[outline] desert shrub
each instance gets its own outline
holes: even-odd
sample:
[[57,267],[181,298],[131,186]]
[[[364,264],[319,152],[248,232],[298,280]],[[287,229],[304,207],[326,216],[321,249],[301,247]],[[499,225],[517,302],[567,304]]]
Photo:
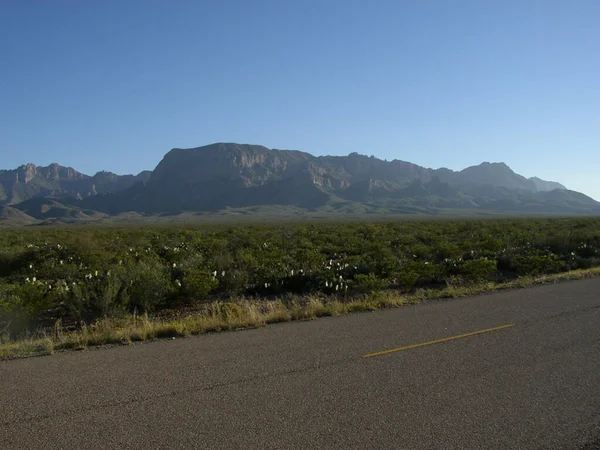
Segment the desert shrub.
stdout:
[[468,260],[461,263],[458,267],[458,273],[466,280],[473,282],[483,281],[489,279],[493,273],[497,272],[497,261],[485,259],[477,259],[475,260]]
[[128,291],[130,300],[128,307],[129,311],[151,312],[162,306],[166,305],[168,301],[175,292],[175,285],[171,279],[171,271],[168,267],[156,260],[152,259],[147,261],[141,261],[126,268],[126,276],[129,281]]
[[8,331],[10,335],[15,335],[28,329],[34,328],[42,323],[44,314],[48,312],[54,305],[56,301],[56,294],[52,292],[52,287],[40,282],[31,282],[22,284],[0,284],[0,328]]
[[578,269],[588,269],[594,267],[600,266],[600,257],[591,257],[585,258],[578,256],[574,256],[567,260],[567,266],[569,270]]
[[367,274],[359,274],[354,277],[354,284],[355,288],[363,292],[374,292],[382,290],[386,288],[389,284],[386,279],[382,279],[377,276],[373,273]]
[[125,314],[136,310],[150,312],[209,299],[222,301],[237,296],[268,296],[307,295],[318,291],[326,295],[353,294],[384,289],[390,283],[408,292],[417,287],[439,287],[448,280],[476,282],[492,278],[495,272],[511,271],[520,275],[533,275],[598,266],[600,262],[600,220],[591,218],[573,219],[512,219],[490,220],[406,221],[371,223],[347,222],[339,223],[315,222],[309,223],[245,226],[220,225],[98,228],[85,227],[6,229],[0,235],[0,320],[18,329],[34,326],[61,317],[68,321],[92,322],[100,317]]
[[592,258],[600,255],[600,251],[594,244],[583,243],[578,246],[574,249],[574,253],[578,256],[582,258]]
[[434,252],[435,257],[438,262],[441,262],[445,260],[459,257],[462,253],[461,248],[456,244],[452,242],[444,242],[444,241],[438,244]]
[[15,273],[19,271],[26,265],[25,256],[27,252],[20,248],[14,248],[12,249],[7,249],[0,252],[0,277],[9,277]]
[[[229,270],[225,271],[225,276],[221,275],[218,279],[218,291],[224,294],[229,295],[243,294],[246,290],[249,284],[250,275],[246,269],[236,267]],[[211,289],[216,291],[217,286]]]
[[518,275],[534,275],[556,273],[566,270],[567,266],[565,262],[558,259],[558,257],[554,254],[545,254],[541,252],[535,252],[531,254],[518,254],[508,258],[507,265],[508,269],[515,271]]
[[102,275],[95,273],[88,275],[87,282],[74,283],[64,297],[62,304],[64,312],[71,318],[80,322],[89,322],[103,317],[112,316],[118,317],[127,312],[129,305],[129,298],[128,286],[124,279],[116,274],[107,273]]
[[209,294],[219,286],[219,281],[213,273],[206,269],[197,268],[193,269],[187,269],[183,274],[182,285],[184,297],[184,301],[187,303],[196,303],[204,301]]
[[407,268],[398,273],[396,277],[398,281],[403,288],[405,292],[409,292],[413,290],[421,278],[421,274],[416,270],[412,268]]
[[406,261],[402,266],[401,270],[394,275],[394,277],[403,288],[406,291],[410,291],[417,286],[425,286],[443,281],[446,275],[446,268],[444,265],[440,264],[431,263],[427,261]]

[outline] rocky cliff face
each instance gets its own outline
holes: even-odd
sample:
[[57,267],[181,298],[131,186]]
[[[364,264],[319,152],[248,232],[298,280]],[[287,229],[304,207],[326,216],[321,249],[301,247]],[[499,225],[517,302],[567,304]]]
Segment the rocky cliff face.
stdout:
[[174,149],[168,152],[153,172],[149,181],[150,185],[167,182],[177,179],[181,183],[211,182],[217,180],[237,182],[247,187],[258,186],[283,177],[288,170],[292,169],[305,158],[313,158],[307,154],[302,154],[299,161],[287,152],[273,151],[261,146],[230,144],[216,144],[210,146],[188,150]]
[[[515,173],[504,163],[485,163],[457,172],[446,169],[433,170],[400,160],[386,161],[353,153],[347,156],[330,156],[316,157],[305,152],[285,150],[271,150],[263,146],[220,143],[192,149],[172,149],[159,163],[146,184],[109,197],[101,196],[90,200],[86,205],[103,210],[149,212],[212,211],[230,207],[241,207],[257,205],[292,205],[309,209],[321,207],[332,202],[355,202],[379,205],[395,204],[455,208],[485,208],[492,205],[505,210],[511,206],[523,211],[527,202],[540,203],[539,208],[544,209],[550,200],[540,195],[540,184]],[[596,202],[580,199],[571,203],[574,209],[586,208]],[[562,201],[562,209],[569,210],[568,202]]]
[[[113,214],[131,211],[142,213],[177,213],[185,211],[211,211],[260,205],[283,205],[309,209],[341,207],[351,210],[358,204],[359,210],[418,211],[433,212],[438,208],[460,208],[521,212],[600,213],[600,204],[582,194],[567,190],[560,184],[537,179],[528,179],[514,172],[504,163],[484,163],[458,171],[425,168],[402,160],[387,161],[354,153],[347,156],[314,156],[305,152],[289,150],[271,150],[263,146],[228,143],[219,143],[192,149],[174,149],[167,153],[154,170],[136,175],[119,176],[108,172],[99,172],[92,177],[55,164],[48,167],[24,166],[12,171],[0,171],[0,204],[14,204],[29,199],[44,198],[59,199],[73,210],[96,211]],[[37,213],[37,203],[28,204],[28,211]],[[61,209],[53,203],[54,210]]]
[[0,205],[17,204],[33,198],[52,198],[59,199],[72,197],[81,199],[101,193],[117,192],[128,188],[137,182],[149,180],[150,172],[143,172],[137,176],[131,175],[120,176],[107,172],[100,172],[93,176],[83,174],[70,167],[65,167],[55,163],[48,166],[37,166],[33,164],[27,164],[12,170],[0,170]]

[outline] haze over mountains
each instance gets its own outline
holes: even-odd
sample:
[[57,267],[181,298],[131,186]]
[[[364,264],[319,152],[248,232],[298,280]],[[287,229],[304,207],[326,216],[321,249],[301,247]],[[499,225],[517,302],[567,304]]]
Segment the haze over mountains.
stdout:
[[45,168],[28,164],[13,170],[0,170],[0,217],[9,222],[28,223],[56,219],[67,221],[94,220],[127,213],[146,215],[213,212],[258,207],[290,208],[343,214],[364,213],[398,214],[490,211],[507,213],[600,214],[600,204],[583,194],[569,190],[559,183],[518,175],[505,164],[487,162],[458,171],[426,168],[400,160],[387,161],[354,153],[347,156],[314,156],[306,152],[285,150],[271,150],[263,146],[218,143],[193,149],[174,149],[167,153],[154,170],[134,175],[119,176],[109,172],[99,172],[93,176],[84,175],[71,168],[53,164]]

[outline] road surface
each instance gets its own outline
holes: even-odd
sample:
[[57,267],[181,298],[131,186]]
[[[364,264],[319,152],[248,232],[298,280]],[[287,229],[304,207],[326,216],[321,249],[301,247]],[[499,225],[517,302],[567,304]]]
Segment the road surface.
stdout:
[[0,362],[0,448],[369,448],[534,448],[587,449],[600,448],[600,279],[590,279],[388,310],[270,326],[262,329],[222,333],[122,347],[62,353],[51,356]]

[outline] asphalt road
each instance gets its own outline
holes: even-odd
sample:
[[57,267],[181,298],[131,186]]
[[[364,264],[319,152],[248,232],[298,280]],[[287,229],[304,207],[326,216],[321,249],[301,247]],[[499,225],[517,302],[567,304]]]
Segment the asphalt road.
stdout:
[[[107,349],[72,352],[0,363],[0,448],[443,448],[537,448],[584,449],[600,448],[600,278],[395,309],[271,326],[262,329],[232,332]],[[511,324],[515,326],[366,358],[365,355]]]

